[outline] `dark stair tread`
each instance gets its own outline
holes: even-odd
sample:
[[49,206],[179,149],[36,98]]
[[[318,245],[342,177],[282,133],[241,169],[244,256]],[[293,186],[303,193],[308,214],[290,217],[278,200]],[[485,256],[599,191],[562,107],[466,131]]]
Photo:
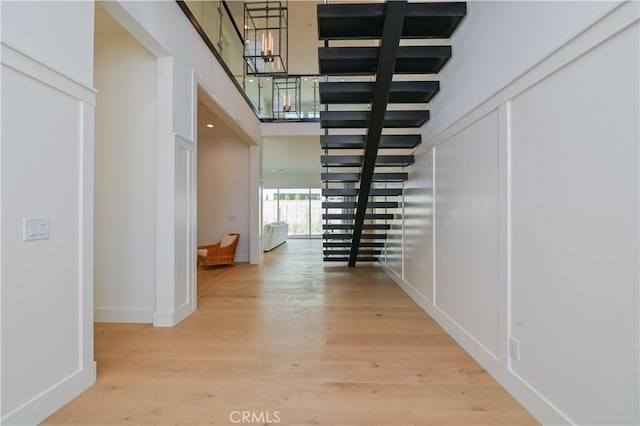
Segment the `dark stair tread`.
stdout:
[[[322,219],[329,220],[353,220],[355,216],[353,213],[349,214],[350,213],[326,213],[322,215]],[[365,213],[365,219],[372,220],[390,220],[394,219],[394,214],[390,213]]]
[[[327,248],[332,247],[338,247],[343,248],[352,246],[350,242],[323,242],[323,247]],[[385,242],[361,242],[360,245],[361,248],[381,248],[385,246]]]
[[[318,35],[320,40],[363,39],[381,38],[386,8],[385,3],[376,3],[374,4],[321,4],[317,6]],[[407,3],[401,38],[450,38],[466,14],[466,2],[435,2],[433,3]]]
[[[344,223],[346,224],[323,224],[322,227],[323,229],[332,230],[349,230],[353,229],[353,224]],[[389,230],[392,226],[389,224],[364,224],[362,229],[367,229],[371,230],[375,229],[380,230]]]
[[[341,256],[350,254],[350,250],[338,249],[332,249],[328,250],[323,250],[323,255],[328,256],[333,255],[337,255]],[[382,254],[382,250],[359,250],[358,253],[359,255],[368,256],[374,255],[378,255]]]
[[[363,155],[321,155],[321,165],[324,167],[362,167]],[[381,167],[405,167],[413,164],[415,160],[413,155],[378,155],[376,159],[376,166]]]
[[[331,257],[323,257],[323,261],[348,262],[349,262],[349,257],[335,257],[329,256]],[[357,261],[360,262],[377,262],[379,258],[373,257],[357,257]]]
[[[323,233],[322,238],[325,239],[342,239],[342,240],[346,239],[350,240],[352,237],[352,233]],[[362,239],[387,239],[387,234],[376,234],[370,233],[372,234],[366,233],[368,234],[363,234]]]
[[322,188],[322,195],[326,197],[331,196],[357,196],[358,192],[358,188]]
[[[319,86],[319,95],[320,103],[325,104],[369,104],[372,100],[375,84],[372,82],[321,82]],[[439,90],[439,81],[397,81],[391,83],[391,87],[389,95],[389,103],[428,103]]]
[[[347,182],[360,182],[360,173],[321,173],[321,180],[324,181]],[[397,182],[406,181],[408,178],[408,173],[403,172],[399,173],[373,173],[373,181],[380,182]]]
[[[323,75],[375,75],[378,64],[379,47],[319,47],[318,51],[319,65],[319,73]],[[450,46],[401,46],[397,48],[394,74],[435,74],[439,72],[453,54]]]
[[[320,124],[321,128],[367,128],[369,123],[370,111],[320,111]],[[415,128],[420,127],[429,120],[429,110],[393,110],[385,112],[383,128]]]
[[[366,140],[366,135],[321,135],[321,147],[324,149],[353,149],[364,148]],[[379,148],[384,149],[410,149],[415,147],[421,143],[421,135],[381,135]]]
[[[322,208],[325,209],[339,208],[342,209],[355,209],[357,202],[353,201],[354,202],[346,201],[332,202],[322,202]],[[367,208],[397,208],[399,204],[398,202],[388,201],[381,201],[371,202],[371,201],[367,203]]]
[[[322,195],[326,197],[335,196],[358,196],[358,188],[322,188]],[[369,195],[372,196],[398,196],[402,195],[402,188],[371,188]]]

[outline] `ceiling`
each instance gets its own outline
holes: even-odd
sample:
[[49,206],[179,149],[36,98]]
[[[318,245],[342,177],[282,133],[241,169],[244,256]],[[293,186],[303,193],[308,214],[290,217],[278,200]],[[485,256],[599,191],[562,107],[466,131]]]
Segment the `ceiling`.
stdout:
[[126,30],[107,12],[101,7],[99,3],[96,3],[94,20],[95,22],[95,32],[99,34],[125,34]]
[[201,96],[199,96],[197,107],[197,133],[198,137],[206,137],[208,138],[234,135],[235,133],[229,126],[204,103]]

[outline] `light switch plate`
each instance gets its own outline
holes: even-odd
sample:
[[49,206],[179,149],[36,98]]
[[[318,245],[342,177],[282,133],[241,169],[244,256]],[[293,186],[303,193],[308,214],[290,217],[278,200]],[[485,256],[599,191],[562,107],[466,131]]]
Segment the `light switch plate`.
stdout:
[[45,240],[49,239],[49,218],[38,217],[40,218],[28,217],[30,218],[23,218],[23,235],[24,241]]
[[520,352],[519,343],[515,338],[511,337],[509,337],[509,355],[511,359],[515,361],[519,361],[520,359]]

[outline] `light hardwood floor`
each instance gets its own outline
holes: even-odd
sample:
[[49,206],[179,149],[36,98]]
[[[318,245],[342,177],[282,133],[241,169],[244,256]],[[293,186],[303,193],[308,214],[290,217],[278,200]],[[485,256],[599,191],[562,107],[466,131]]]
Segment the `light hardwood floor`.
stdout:
[[[44,424],[204,425],[263,424],[300,425],[537,425],[535,420],[422,310],[377,267],[365,264],[354,269],[321,262],[321,241],[291,240],[266,256],[262,267],[244,264],[198,271],[198,310],[173,329],[134,324],[95,324],[95,355],[98,365],[98,380],[94,386],[47,419]],[[243,412],[252,423],[241,423]]]

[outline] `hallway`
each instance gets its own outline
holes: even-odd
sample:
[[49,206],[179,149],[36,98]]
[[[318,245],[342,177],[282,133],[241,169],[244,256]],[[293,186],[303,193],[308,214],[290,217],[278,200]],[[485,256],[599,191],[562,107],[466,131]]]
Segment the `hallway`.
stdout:
[[425,425],[536,424],[535,420],[380,269],[363,263],[353,270],[341,265],[321,263],[321,240],[291,240],[265,256],[263,266],[240,264],[230,267],[198,269],[198,310],[175,328],[158,328],[137,324],[95,324],[95,356],[99,367],[97,384],[47,419],[43,424],[135,424],[223,425],[241,423],[244,411],[249,423],[299,425]]

